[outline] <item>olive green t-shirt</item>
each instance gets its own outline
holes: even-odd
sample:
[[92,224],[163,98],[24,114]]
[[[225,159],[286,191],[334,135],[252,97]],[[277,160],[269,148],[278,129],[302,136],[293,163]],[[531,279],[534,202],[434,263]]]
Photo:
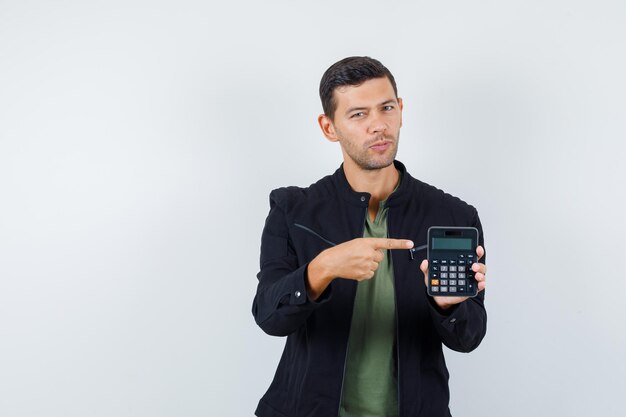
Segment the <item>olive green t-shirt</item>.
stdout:
[[[385,251],[384,257],[372,278],[358,283],[349,337],[345,372],[339,417],[396,417],[398,413],[397,392],[397,375],[395,361],[396,318],[394,286],[394,278],[389,249]],[[387,237],[387,209],[384,201],[380,203],[376,218],[373,222],[367,214],[363,237]]]

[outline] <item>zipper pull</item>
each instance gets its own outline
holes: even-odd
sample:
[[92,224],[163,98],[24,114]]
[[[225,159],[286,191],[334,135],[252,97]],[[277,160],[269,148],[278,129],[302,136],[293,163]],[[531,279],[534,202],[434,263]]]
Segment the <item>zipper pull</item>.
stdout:
[[415,252],[427,249],[427,245],[421,245],[421,246],[410,248],[412,249],[409,249],[410,260],[414,260],[415,258]]

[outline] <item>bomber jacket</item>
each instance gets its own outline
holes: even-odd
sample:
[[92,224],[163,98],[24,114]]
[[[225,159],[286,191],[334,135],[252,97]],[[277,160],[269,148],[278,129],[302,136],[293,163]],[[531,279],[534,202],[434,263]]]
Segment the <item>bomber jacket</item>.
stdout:
[[[370,194],[352,191],[341,166],[334,174],[323,178],[307,188],[289,187],[273,190],[270,195],[270,210],[262,233],[259,280],[252,308],[256,323],[269,335],[287,336],[285,347],[272,383],[256,408],[256,415],[262,417],[336,417],[339,412],[348,342],[357,281],[336,278],[316,301],[307,296],[306,277],[307,264],[322,251],[334,245],[363,236]],[[426,256],[427,229],[431,226],[471,226],[479,229],[479,244],[484,246],[483,232],[476,209],[457,198],[410,176],[401,162],[393,162],[402,175],[398,188],[387,200],[389,238],[412,239],[418,250],[391,250],[395,284],[396,310],[396,355],[399,417],[450,417],[448,375],[441,344],[455,351],[470,352],[480,344],[486,332],[486,312],[484,306],[484,291],[445,311],[440,310],[428,294],[419,265]]]

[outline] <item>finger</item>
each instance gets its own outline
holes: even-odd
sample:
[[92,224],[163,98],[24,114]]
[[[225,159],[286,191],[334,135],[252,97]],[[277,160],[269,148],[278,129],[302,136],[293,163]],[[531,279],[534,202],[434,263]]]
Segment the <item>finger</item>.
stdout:
[[479,263],[473,263],[471,267],[472,271],[479,273],[477,272],[479,272],[483,274],[486,274],[487,270],[487,268],[485,264]]
[[478,261],[479,260],[483,257],[485,252],[483,247],[479,245],[476,249],[476,253],[478,257]]
[[486,282],[484,281],[480,281],[482,282],[479,282],[477,286],[478,292],[483,291],[486,287]]
[[364,279],[370,279],[374,277],[375,271],[367,271],[364,275]]
[[478,282],[485,281],[486,278],[484,274],[480,273],[476,273],[474,277]]
[[379,263],[375,261],[372,261],[370,265],[370,270],[372,271],[376,271],[378,269],[379,265]]
[[370,238],[369,240],[375,249],[409,249],[413,247],[414,243],[410,240],[402,239],[380,238]]
[[380,263],[384,258],[384,254],[382,250],[375,250],[373,256],[373,260],[376,262]]

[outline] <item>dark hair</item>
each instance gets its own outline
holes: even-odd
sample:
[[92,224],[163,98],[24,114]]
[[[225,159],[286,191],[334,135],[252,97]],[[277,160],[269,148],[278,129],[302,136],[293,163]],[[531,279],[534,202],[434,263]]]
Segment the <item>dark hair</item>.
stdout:
[[358,86],[371,79],[378,78],[387,77],[392,85],[397,99],[397,89],[394,77],[391,73],[382,63],[375,59],[368,57],[361,57],[355,56],[345,58],[337,62],[328,68],[322,77],[319,89],[319,93],[324,113],[327,116],[332,120],[336,109],[336,102],[333,94],[335,89],[342,86]]

